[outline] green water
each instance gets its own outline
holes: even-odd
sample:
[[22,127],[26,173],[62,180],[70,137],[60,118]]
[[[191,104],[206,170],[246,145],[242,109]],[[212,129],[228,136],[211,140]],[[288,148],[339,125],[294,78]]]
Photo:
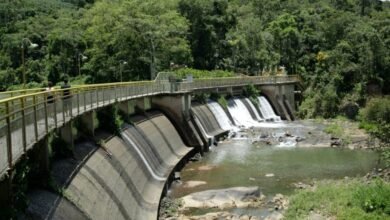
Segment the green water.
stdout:
[[[248,140],[234,140],[220,144],[204,156],[201,161],[190,163],[181,171],[181,179],[184,184],[187,181],[205,181],[206,184],[191,188],[185,187],[185,184],[173,186],[171,195],[176,198],[184,196],[191,193],[211,189],[216,189],[240,186],[258,186],[263,194],[267,196],[271,196],[277,193],[287,194],[291,194],[295,188],[293,184],[298,182],[309,183],[314,180],[329,179],[339,179],[347,177],[355,177],[364,175],[377,165],[378,158],[378,154],[372,151],[362,150],[355,150],[328,148],[303,148],[291,147],[283,148],[272,146],[262,146],[254,145]],[[274,177],[267,177],[264,175],[273,173]],[[205,167],[212,168],[204,170],[198,169]]]

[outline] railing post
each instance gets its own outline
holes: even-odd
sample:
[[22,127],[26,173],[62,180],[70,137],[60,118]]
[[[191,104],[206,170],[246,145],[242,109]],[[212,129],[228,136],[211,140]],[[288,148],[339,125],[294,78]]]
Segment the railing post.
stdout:
[[21,98],[21,106],[22,122],[22,140],[23,148],[23,152],[26,153],[27,149],[26,132],[26,128],[25,111],[25,98]]
[[[48,116],[47,101],[47,93],[45,93],[44,96],[45,96],[44,101],[44,106],[45,122],[45,126],[46,134],[48,134],[48,129],[49,131],[48,124]],[[65,122],[65,117],[64,120]]]
[[114,89],[114,93],[115,97],[114,100],[117,101],[117,87],[115,85]]
[[9,102],[7,102],[5,103],[6,111],[6,115],[7,133],[7,147],[8,165],[9,169],[12,169],[13,165],[12,160],[12,134],[10,116]]
[[90,96],[90,109],[93,109],[93,91],[89,90]]
[[38,131],[37,122],[38,124],[37,119],[37,102],[35,94],[33,97],[33,108],[34,114],[33,112],[34,118],[34,126],[35,140],[38,141]]
[[94,89],[96,93],[96,102],[97,108],[99,105],[99,95],[98,94],[99,90],[95,89]]
[[86,93],[84,90],[83,92],[84,106],[84,112],[86,112]]
[[80,102],[79,93],[77,90],[77,115],[80,115]]
[[102,89],[102,93],[103,107],[105,104],[105,89]]
[[55,92],[53,98],[54,99],[53,104],[52,102],[53,108],[54,120],[55,124],[55,128],[59,127],[58,126],[57,113],[57,106],[58,100],[56,100],[57,98]]

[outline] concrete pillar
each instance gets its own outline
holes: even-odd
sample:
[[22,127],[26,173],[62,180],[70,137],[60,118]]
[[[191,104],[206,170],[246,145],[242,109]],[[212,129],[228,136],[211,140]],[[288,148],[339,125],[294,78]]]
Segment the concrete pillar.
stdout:
[[68,144],[70,149],[74,150],[74,138],[72,129],[73,127],[73,122],[71,121],[67,123],[62,127],[60,129],[60,135],[63,140]]
[[90,137],[94,137],[94,131],[96,127],[96,122],[95,120],[96,116],[96,112],[94,111],[89,111],[91,112],[84,113],[81,117],[81,121],[83,125],[83,132],[86,132],[86,134],[92,136]]
[[200,146],[203,143],[199,143],[198,139],[196,135],[190,125],[190,120],[191,98],[189,93],[176,93],[178,94],[170,95],[158,96],[154,96],[152,100],[153,108],[159,109],[170,119],[180,135],[187,146],[196,147]]
[[184,94],[182,97],[182,101],[183,109],[182,109],[185,119],[188,120],[190,116],[191,102],[191,95],[189,94]]
[[136,101],[136,110],[142,112],[144,112],[150,109],[151,109],[151,98],[149,97],[146,97],[138,99]]
[[125,101],[118,103],[118,107],[120,111],[121,111],[127,115],[130,115],[135,113],[136,100],[127,100],[129,101]]
[[40,142],[38,142],[34,148],[32,156],[32,160],[38,163],[38,168],[40,177],[37,179],[42,178],[42,182],[50,177],[50,161],[49,144],[50,146],[49,136],[45,136]]
[[234,95],[233,87],[228,87],[227,90],[227,94],[232,95]]

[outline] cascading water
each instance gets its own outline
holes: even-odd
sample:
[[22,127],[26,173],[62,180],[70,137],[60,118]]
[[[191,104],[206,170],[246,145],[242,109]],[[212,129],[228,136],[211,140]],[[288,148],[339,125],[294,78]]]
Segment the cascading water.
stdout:
[[269,121],[273,121],[280,122],[281,120],[280,116],[277,116],[273,110],[270,104],[266,98],[262,96],[258,97],[258,98],[260,106],[260,110],[265,120]]
[[265,120],[259,115],[259,114],[257,109],[254,105],[250,100],[251,99],[245,98],[246,102],[248,103],[254,114],[256,118],[256,120],[261,121]]
[[153,177],[155,180],[160,181],[166,181],[166,178],[164,177],[162,177],[155,173],[155,172],[145,157],[142,153],[138,146],[137,145],[129,136],[126,132],[122,132],[121,135],[128,144],[133,147],[133,148],[137,153],[138,155],[141,159],[145,165],[149,172]]
[[226,113],[223,109],[217,102],[209,100],[207,104],[209,108],[212,112],[216,118],[218,123],[223,130],[233,130],[234,128],[234,126],[230,120]]
[[238,98],[234,98],[228,101],[228,109],[233,118],[234,121],[236,125],[243,127],[249,127],[258,126],[260,125],[257,121],[253,120],[250,113],[243,102]]

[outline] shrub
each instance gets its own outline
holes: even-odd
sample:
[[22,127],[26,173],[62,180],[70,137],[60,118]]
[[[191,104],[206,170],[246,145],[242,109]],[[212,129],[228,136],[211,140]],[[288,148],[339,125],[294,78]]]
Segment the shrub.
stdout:
[[203,104],[207,103],[207,99],[209,98],[209,94],[205,93],[197,93],[199,94],[195,94],[194,97],[195,100]]
[[365,129],[373,135],[380,139],[385,143],[390,143],[390,97],[385,97],[383,98],[375,98],[368,101],[365,108],[360,111],[359,116],[360,121],[361,119],[360,127]]
[[229,108],[228,107],[228,103],[224,96],[222,96],[216,101],[225,109]]
[[389,184],[384,184],[383,180],[377,179],[377,180],[367,185],[363,185],[358,187],[354,195],[357,202],[360,206],[365,212],[375,212],[384,213],[390,216],[390,188]]
[[329,134],[330,134],[335,137],[341,138],[341,137],[343,133],[343,129],[340,125],[336,124],[332,124],[328,126],[327,126],[324,131]]
[[340,99],[337,93],[336,94],[336,89],[334,85],[331,84],[319,90],[315,88],[308,88],[304,93],[305,100],[304,100],[299,109],[298,116],[302,118],[312,118],[320,116],[320,117],[329,118],[335,117],[339,113],[339,109]]
[[390,100],[389,96],[384,98],[375,98],[368,101],[365,108],[360,112],[361,119],[364,121],[370,122],[381,123],[390,123]]
[[104,129],[108,131],[113,131],[114,134],[119,135],[123,124],[124,123],[118,112],[118,109],[116,105],[112,105],[105,108],[100,111],[98,111],[97,116],[99,123],[99,127]]
[[221,70],[214,70],[210,71],[204,70],[200,70],[189,68],[180,68],[182,69],[175,70],[176,75],[181,78],[185,78],[185,77],[190,74],[194,77],[192,78],[206,78],[225,77],[232,77],[236,75],[233,72]]
[[243,94],[244,96],[249,98],[252,97],[256,99],[259,95],[259,90],[257,90],[257,88],[252,84],[248,84],[250,85],[245,86],[243,92]]

